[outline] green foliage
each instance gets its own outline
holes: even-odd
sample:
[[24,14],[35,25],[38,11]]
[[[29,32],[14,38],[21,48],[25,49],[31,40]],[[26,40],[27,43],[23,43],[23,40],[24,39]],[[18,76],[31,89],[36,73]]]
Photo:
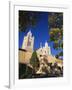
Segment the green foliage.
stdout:
[[59,56],[63,56],[63,52],[61,52],[60,51]]
[[63,24],[63,13],[58,13],[52,12],[50,13],[49,13],[48,17],[49,27],[52,28],[62,28]]
[[64,48],[63,47],[63,32],[62,34],[63,30],[62,29],[56,28],[51,28],[49,33],[50,37],[50,41],[53,41],[53,45],[54,49]]
[[34,69],[38,68],[39,66],[39,59],[38,59],[36,51],[34,51],[30,60],[30,63]]
[[57,28],[51,28],[49,33],[50,37],[51,42],[52,41],[56,41],[57,42],[56,40],[59,40],[63,38],[62,31],[61,29]]
[[20,9],[19,14],[19,31],[21,31],[25,32],[28,27],[30,26],[31,27],[35,27],[36,24],[38,19],[37,14],[40,14],[37,12],[33,12],[29,11],[31,12],[27,11],[21,11]]
[[[53,13],[49,13],[49,15],[48,15],[48,23],[49,23],[49,35],[50,35],[50,41],[53,42],[53,47],[54,49],[58,50],[58,49],[63,49],[63,13],[55,13],[54,11]],[[59,57],[59,54],[56,57]],[[63,54],[61,54],[62,56]],[[63,53],[63,52],[62,52]]]

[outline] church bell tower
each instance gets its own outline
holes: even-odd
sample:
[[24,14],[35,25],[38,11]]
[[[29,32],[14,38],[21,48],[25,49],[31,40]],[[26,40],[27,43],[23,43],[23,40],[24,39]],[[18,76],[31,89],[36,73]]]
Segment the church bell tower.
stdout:
[[27,34],[27,36],[24,36],[23,44],[22,45],[22,49],[33,52],[34,40],[34,36],[33,38],[32,34],[30,30]]

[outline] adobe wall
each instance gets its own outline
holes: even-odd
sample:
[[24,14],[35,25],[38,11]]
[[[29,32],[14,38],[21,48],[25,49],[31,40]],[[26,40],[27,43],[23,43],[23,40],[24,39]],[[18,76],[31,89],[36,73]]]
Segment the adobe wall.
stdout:
[[32,57],[32,52],[27,51],[19,50],[19,63],[21,63],[28,64],[30,61],[31,55]]

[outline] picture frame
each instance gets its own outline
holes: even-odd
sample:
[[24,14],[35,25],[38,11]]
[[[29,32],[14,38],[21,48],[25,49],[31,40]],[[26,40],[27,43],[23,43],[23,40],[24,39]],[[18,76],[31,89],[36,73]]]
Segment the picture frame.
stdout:
[[[40,87],[45,87],[53,85],[53,86],[56,85],[54,86],[59,85],[68,85],[70,81],[69,75],[70,75],[69,67],[70,65],[70,61],[68,61],[69,57],[68,52],[69,51],[68,47],[68,43],[70,43],[69,38],[69,31],[68,33],[69,26],[68,21],[69,23],[69,7],[65,5],[61,5],[57,4],[56,5],[52,3],[48,4],[48,1],[46,5],[42,3],[41,4],[37,2],[38,3],[29,4],[21,2],[9,2],[9,15],[10,13],[9,18],[9,26],[10,34],[9,32],[10,41],[9,39],[10,45],[10,55],[9,59],[10,57],[9,68],[10,66],[9,75],[10,75],[9,80],[10,88],[15,87],[38,87],[42,86]],[[19,66],[18,65],[18,46],[19,48],[18,43],[19,42],[18,39],[19,38],[18,31],[19,30],[18,26],[19,28],[18,23],[19,23],[18,18],[19,18],[18,13],[19,10],[32,11],[39,11],[54,12],[63,12],[63,26],[64,32],[63,30],[64,40],[63,39],[64,46],[63,51],[64,57],[62,58],[64,58],[63,62],[64,66],[64,72],[63,70],[64,76],[60,78],[41,78],[39,79],[40,78],[34,79],[27,79],[19,80],[18,75],[19,71],[18,70]]]

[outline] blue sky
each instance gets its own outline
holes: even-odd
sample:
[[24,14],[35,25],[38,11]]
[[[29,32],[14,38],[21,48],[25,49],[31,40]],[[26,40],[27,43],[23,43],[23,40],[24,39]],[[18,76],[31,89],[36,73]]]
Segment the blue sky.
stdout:
[[51,47],[51,51],[52,55],[55,55],[59,52],[61,51],[53,49],[53,45],[52,42],[48,42],[49,38],[49,34],[48,23],[48,12],[41,12],[40,16],[39,14],[39,19],[35,27],[28,27],[26,31],[27,32],[23,32],[19,31],[19,48],[23,47],[22,46],[24,36],[27,35],[28,31],[31,30],[33,36],[35,37],[34,42],[34,49],[38,49],[40,46],[40,41],[42,44],[43,47],[46,41],[47,41],[49,46]]

